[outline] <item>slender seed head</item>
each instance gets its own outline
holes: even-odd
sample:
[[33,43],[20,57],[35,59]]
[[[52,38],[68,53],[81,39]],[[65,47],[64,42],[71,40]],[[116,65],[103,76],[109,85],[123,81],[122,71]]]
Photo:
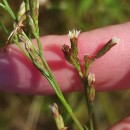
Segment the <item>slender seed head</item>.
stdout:
[[98,52],[94,58],[96,59],[99,58],[105,54],[114,46],[119,43],[120,40],[117,38],[115,37],[113,38],[106,43]]

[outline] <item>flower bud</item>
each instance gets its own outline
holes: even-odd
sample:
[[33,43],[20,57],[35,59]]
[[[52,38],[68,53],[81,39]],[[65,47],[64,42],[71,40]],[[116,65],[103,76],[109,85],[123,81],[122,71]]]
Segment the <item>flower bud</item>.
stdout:
[[77,57],[78,53],[78,46],[77,48],[78,37],[80,33],[81,32],[73,29],[71,32],[70,30],[68,35],[70,39],[71,45],[72,54],[76,57]]
[[88,99],[91,103],[94,99],[95,97],[95,90],[94,85],[95,79],[95,75],[91,73],[89,73],[88,78],[89,91],[88,92]]
[[52,115],[55,120],[58,130],[65,130],[68,128],[64,126],[64,122],[62,117],[59,112],[58,107],[56,103],[54,103],[54,104],[49,106],[50,109],[52,113]]
[[70,63],[72,63],[71,58],[71,50],[69,46],[64,44],[62,48],[62,50],[64,54],[65,59]]
[[26,42],[25,45],[25,47],[27,51],[30,56],[30,57],[32,60],[34,65],[40,70],[44,71],[45,74],[46,72],[46,70],[43,64],[42,60],[37,51],[36,49],[35,51],[33,44],[30,42]]
[[117,38],[115,37],[113,38],[106,43],[98,52],[94,58],[95,59],[99,58],[109,51],[112,47],[119,43],[120,40]]
[[95,75],[91,73],[89,73],[88,78],[88,84],[90,87],[94,84],[95,80]]
[[74,39],[75,37],[77,40],[80,33],[81,32],[74,29],[71,31],[70,30],[68,35],[70,39]]
[[85,64],[89,65],[88,64],[90,63],[91,59],[89,55],[87,53],[85,56],[84,54],[84,58]]
[[85,64],[84,71],[84,76],[87,77],[88,77],[88,70],[90,66],[91,58],[87,53],[85,56],[84,54],[84,60]]

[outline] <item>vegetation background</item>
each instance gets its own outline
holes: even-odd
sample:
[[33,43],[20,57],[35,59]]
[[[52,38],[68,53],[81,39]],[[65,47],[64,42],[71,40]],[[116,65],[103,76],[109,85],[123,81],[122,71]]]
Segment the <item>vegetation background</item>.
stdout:
[[[97,28],[113,24],[117,24],[125,22],[130,20],[130,0],[41,0],[40,9],[39,23],[40,27],[40,32],[41,36],[44,35],[56,34],[59,35],[65,34],[71,29],[75,28],[80,29],[83,31],[88,31]],[[60,103],[56,96],[52,95],[53,96],[42,96],[22,95],[0,92],[0,130],[56,130],[56,127],[48,106],[54,102],[55,102],[60,106],[60,111],[64,118],[66,126],[69,126],[69,129],[73,130],[77,130],[70,117],[66,116],[66,112]],[[95,105],[95,116],[97,123],[96,130],[104,130],[111,126],[111,125],[129,114],[130,114],[130,102],[129,104],[130,96],[130,90],[121,90],[123,91],[109,92],[98,92],[96,96]],[[81,92],[76,92],[69,94],[65,94],[65,96],[71,105],[74,111],[82,123],[86,124],[86,119],[87,115],[86,111],[85,100]],[[13,28],[12,24],[13,22],[10,17],[4,10],[0,9],[0,21],[11,31]],[[17,14],[20,5],[23,0],[8,0],[14,12]],[[7,36],[0,27],[0,46],[2,47],[5,43],[8,36]]]

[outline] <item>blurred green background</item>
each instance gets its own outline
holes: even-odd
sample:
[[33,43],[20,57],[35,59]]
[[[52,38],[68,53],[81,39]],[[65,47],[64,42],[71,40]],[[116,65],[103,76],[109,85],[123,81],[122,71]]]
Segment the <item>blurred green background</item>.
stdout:
[[[41,0],[40,9],[39,23],[40,27],[40,32],[41,36],[44,35],[56,34],[60,35],[65,34],[71,29],[75,28],[80,29],[83,31],[89,31],[89,30],[109,25],[113,24],[117,24],[129,21],[130,19],[130,0]],[[0,92],[0,130],[56,130],[56,127],[48,106],[54,102],[58,104],[60,108],[60,111],[64,118],[66,126],[69,126],[69,129],[73,130],[77,130],[76,126],[68,115],[67,115],[65,110],[60,103],[56,96],[28,96],[24,95],[12,94]],[[101,92],[96,94],[95,106],[96,130],[105,130],[117,121],[130,114],[130,102],[129,104],[130,96],[130,90],[122,90],[124,91],[108,92]],[[86,111],[85,100],[81,92],[76,92],[69,94],[65,94],[65,96],[71,105],[74,111],[82,123],[87,124],[87,115]],[[2,9],[0,9],[0,21],[7,27],[10,32],[13,28],[12,24],[13,22],[8,14]],[[17,14],[20,5],[22,0],[8,0],[14,12]],[[1,48],[4,44],[8,36],[0,27],[0,44]]]

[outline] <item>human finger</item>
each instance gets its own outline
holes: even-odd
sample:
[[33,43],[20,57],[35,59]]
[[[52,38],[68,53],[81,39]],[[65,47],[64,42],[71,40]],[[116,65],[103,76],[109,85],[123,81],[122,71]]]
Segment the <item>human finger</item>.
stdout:
[[[129,81],[130,73],[130,63],[129,59],[130,55],[130,36],[129,38],[130,31],[129,27],[130,23],[126,23],[124,24],[116,25],[103,28],[83,33],[81,33],[78,40],[79,56],[80,61],[83,62],[83,56],[86,54],[94,55],[97,50],[104,44],[113,37],[117,36],[120,40],[120,43],[114,47],[106,54],[102,57],[93,63],[92,67],[90,69],[91,72],[95,74],[96,78],[95,86],[96,90],[101,91],[117,90],[122,89],[130,88],[130,79]],[[37,94],[50,94],[54,92],[47,81],[27,58],[23,54],[18,48],[15,44],[9,45],[4,48],[0,49],[0,89],[5,91],[12,92],[22,93]],[[63,92],[70,92],[74,91],[83,90],[79,76],[75,70],[70,64],[65,61],[63,54],[61,51],[63,44],[70,44],[69,37],[68,39],[67,35],[61,36],[56,36],[45,36],[40,39],[43,45],[43,52],[46,59],[57,81]]]

